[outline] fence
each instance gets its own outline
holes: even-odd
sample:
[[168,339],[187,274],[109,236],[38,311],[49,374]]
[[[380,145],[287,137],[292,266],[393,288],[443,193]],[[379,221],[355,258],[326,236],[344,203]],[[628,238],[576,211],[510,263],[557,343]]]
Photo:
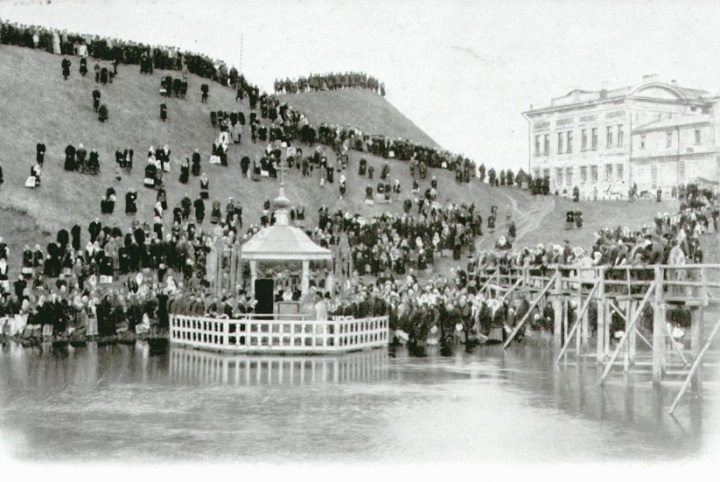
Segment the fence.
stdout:
[[304,315],[284,315],[280,314],[262,315],[249,314],[237,319],[210,318],[181,315],[172,315],[170,321],[170,338],[173,343],[207,350],[252,353],[276,352],[281,353],[333,353],[387,346],[389,337],[387,316],[358,319],[340,317],[327,321],[308,320]]

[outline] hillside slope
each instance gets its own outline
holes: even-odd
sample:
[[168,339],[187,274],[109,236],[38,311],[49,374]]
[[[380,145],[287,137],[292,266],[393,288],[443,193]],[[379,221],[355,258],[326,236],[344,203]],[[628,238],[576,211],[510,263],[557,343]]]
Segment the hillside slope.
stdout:
[[[245,225],[258,224],[264,200],[277,197],[279,181],[266,178],[257,183],[241,177],[239,161],[242,156],[259,157],[265,145],[250,143],[247,132],[242,143],[229,147],[229,167],[214,166],[207,163],[216,132],[209,120],[210,110],[238,110],[249,114],[249,105],[235,101],[235,91],[212,83],[208,104],[200,103],[200,78],[190,76],[187,99],[168,99],[159,95],[160,70],[151,76],[138,74],[138,67],[121,65],[115,83],[99,88],[90,75],[84,78],[78,75],[79,58],[72,58],[71,77],[63,82],[60,65],[61,57],[25,48],[3,46],[0,50],[0,91],[3,103],[0,119],[0,160],[6,181],[0,188],[0,233],[10,245],[14,270],[19,264],[22,245],[48,242],[59,229],[78,223],[84,228],[100,214],[99,202],[107,187],[114,186],[120,196],[114,214],[103,216],[103,223],[126,228],[132,220],[124,214],[124,194],[132,187],[139,192],[137,219],[151,222],[156,193],[142,186],[144,162],[148,147],[168,144],[172,152],[172,171],[165,177],[169,206],[174,206],[187,192],[193,200],[199,195],[199,180],[191,176],[189,185],[180,184],[178,162],[198,147],[203,159],[203,168],[210,178],[210,201],[217,199],[224,205],[230,195],[243,204]],[[672,202],[640,202],[631,204],[619,202],[579,203],[553,197],[533,196],[514,187],[491,188],[478,182],[457,185],[450,171],[430,170],[439,181],[439,197],[442,202],[474,203],[486,221],[491,204],[499,207],[498,229],[492,236],[486,231],[480,247],[491,247],[499,236],[506,233],[505,216],[510,211],[518,226],[518,246],[567,240],[588,248],[593,240],[592,233],[603,225],[627,225],[635,228],[651,221],[655,211],[672,212],[678,207]],[[351,150],[346,195],[341,201],[337,183],[320,186],[318,173],[303,178],[297,170],[286,173],[286,194],[293,204],[306,206],[308,227],[316,224],[318,207],[341,208],[367,216],[382,212],[400,213],[401,203],[367,206],[363,201],[367,179],[357,176],[358,159],[365,156],[378,173],[385,160]],[[291,96],[289,102],[304,111],[312,121],[339,121],[320,117],[333,111],[339,117],[347,110],[347,119],[367,119],[368,124],[347,120],[367,130],[377,126],[377,132],[386,132],[385,120],[396,129],[414,130],[414,126],[400,114],[389,120],[376,112],[397,112],[380,95],[359,91],[335,91]],[[98,177],[72,173],[63,170],[64,150],[67,143],[98,149],[102,168]],[[32,190],[23,186],[35,158],[35,144],[42,140],[47,146],[42,188]],[[114,151],[127,148],[135,149],[135,169],[119,181],[115,180]],[[406,163],[390,160],[391,179],[400,179],[404,198],[410,195],[411,178]],[[580,231],[564,231],[564,212],[570,208],[580,208],[585,214],[586,226]],[[98,87],[110,112],[110,121],[101,124],[93,111],[91,92]],[[159,120],[159,104],[168,104],[169,121]],[[298,99],[314,99],[305,108]],[[453,264],[448,260],[441,261],[443,269]],[[429,178],[420,184],[423,191],[429,184]],[[334,155],[328,148],[327,156],[333,163]],[[392,135],[412,136],[394,131]],[[88,62],[92,73],[94,60]]]
[[373,92],[366,90],[359,89],[355,90],[339,90],[278,95],[280,99],[297,109],[306,113],[310,122],[315,123],[325,122],[333,124],[347,125],[359,128],[364,132],[408,139],[422,145],[439,148],[438,144],[383,97]]
[[[200,84],[207,81],[190,75],[187,99],[166,98],[159,95],[160,70],[153,75],[140,75],[136,66],[121,65],[114,83],[98,87],[91,75],[83,78],[78,74],[79,58],[72,58],[71,77],[65,82],[61,74],[61,57],[25,48],[3,46],[0,50],[0,91],[4,100],[0,122],[0,160],[6,181],[0,188],[0,206],[3,210],[0,230],[16,256],[25,243],[48,242],[48,235],[79,222],[84,229],[93,218],[100,217],[99,203],[107,187],[114,186],[120,196],[114,214],[103,217],[105,223],[127,228],[131,221],[124,213],[124,195],[130,187],[139,191],[137,219],[151,221],[156,192],[142,187],[144,162],[148,147],[168,144],[172,152],[172,172],[165,176],[169,206],[174,206],[187,192],[193,200],[199,195],[199,181],[191,176],[189,185],[178,183],[180,160],[198,148],[203,157],[203,168],[210,178],[210,201],[218,198],[224,206],[229,195],[242,202],[245,226],[258,223],[264,199],[277,197],[279,181],[266,178],[257,183],[241,177],[239,161],[242,156],[259,157],[265,145],[250,143],[247,132],[242,143],[229,147],[229,167],[209,165],[208,161],[212,143],[218,134],[209,121],[210,110],[238,110],[250,114],[247,103],[236,102],[234,90],[211,83],[209,103],[200,103]],[[308,225],[316,224],[318,207],[343,208],[368,216],[380,211],[400,212],[400,203],[370,207],[363,203],[366,181],[357,175],[358,159],[365,156],[378,174],[384,160],[351,150],[347,197],[339,201],[337,184],[320,187],[318,173],[304,179],[297,170],[286,174],[286,194],[294,204],[306,206]],[[480,206],[491,204],[493,194],[483,185],[473,183],[456,188],[451,171],[432,171],[438,178],[441,197],[461,202],[474,202]],[[63,171],[64,149],[68,143],[98,149],[102,171],[97,177]],[[47,145],[41,188],[28,190],[23,184],[35,160],[35,144],[41,140]],[[135,169],[119,181],[115,180],[114,151],[131,147],[135,152]],[[105,124],[99,122],[92,108],[91,91],[99,87],[111,117]],[[392,179],[399,179],[407,195],[412,181],[406,163],[390,161]],[[163,123],[159,118],[159,104],[168,104],[169,120]],[[334,92],[336,98],[356,92]],[[420,184],[423,191],[429,184],[429,179]],[[335,156],[327,149],[327,155],[332,163]],[[89,65],[91,73],[95,62],[91,58]],[[362,116],[372,118],[372,111]]]

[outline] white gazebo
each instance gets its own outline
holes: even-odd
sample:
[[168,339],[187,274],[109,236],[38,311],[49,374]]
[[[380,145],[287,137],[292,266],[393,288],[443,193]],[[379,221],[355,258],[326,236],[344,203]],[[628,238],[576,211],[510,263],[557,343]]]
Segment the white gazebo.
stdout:
[[[250,285],[254,295],[254,288],[257,277],[257,261],[302,261],[301,290],[303,296],[307,294],[309,289],[310,261],[317,261],[332,262],[333,256],[331,250],[318,246],[302,229],[290,225],[288,209],[290,202],[284,195],[284,188],[281,184],[279,197],[274,200],[275,212],[275,224],[261,230],[242,246],[241,259],[249,261],[250,266],[251,280]],[[330,274],[326,288],[332,293],[333,289],[332,275]]]

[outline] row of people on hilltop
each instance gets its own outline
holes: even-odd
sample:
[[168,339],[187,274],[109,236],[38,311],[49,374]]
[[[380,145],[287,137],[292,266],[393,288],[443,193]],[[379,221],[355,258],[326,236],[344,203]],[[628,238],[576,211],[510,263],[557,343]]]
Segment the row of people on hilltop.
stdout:
[[296,79],[276,79],[274,82],[274,90],[276,94],[293,94],[305,92],[344,89],[363,89],[370,90],[379,94],[385,97],[385,87],[384,83],[373,77],[361,72],[345,72],[347,73],[312,74],[306,77],[300,77]]
[[273,96],[268,96],[263,93],[260,97],[260,108],[259,112],[252,107],[248,116],[239,111],[211,111],[210,116],[211,124],[222,132],[228,132],[232,141],[239,142],[245,125],[250,127],[250,137],[252,142],[300,142],[314,147],[316,143],[331,147],[336,156],[346,156],[349,150],[369,153],[381,158],[408,161],[417,165],[419,169],[426,171],[427,167],[449,169],[460,173],[459,180],[466,182],[475,177],[476,163],[465,157],[423,146],[404,139],[396,139],[384,136],[367,134],[356,128],[325,123],[311,124],[305,115]]
[[256,87],[248,83],[235,67],[229,69],[223,61],[214,59],[202,54],[184,51],[175,47],[154,45],[94,35],[71,33],[64,30],[25,25],[0,19],[0,43],[44,50],[51,53],[84,57],[90,56],[96,59],[125,64],[140,65],[143,73],[152,73],[154,69],[173,70],[182,70],[187,67],[188,72],[220,83],[242,89],[244,95],[256,91]]

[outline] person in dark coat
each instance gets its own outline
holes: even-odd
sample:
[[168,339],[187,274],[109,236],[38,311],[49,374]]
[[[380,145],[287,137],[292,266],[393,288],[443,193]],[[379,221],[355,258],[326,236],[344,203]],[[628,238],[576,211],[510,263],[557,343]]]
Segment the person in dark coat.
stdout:
[[205,83],[201,85],[201,90],[202,94],[201,101],[203,103],[207,103],[207,101],[209,93],[209,88],[208,84]]
[[46,147],[44,143],[41,142],[36,145],[36,160],[38,164],[42,167],[44,163],[44,156],[46,151]]
[[167,119],[167,105],[164,103],[163,102],[160,106],[160,117],[163,122],[165,122]]
[[65,152],[66,155],[64,167],[66,171],[72,171],[76,169],[76,149],[71,144],[66,147]]
[[187,156],[182,162],[180,169],[180,173],[179,182],[185,184],[187,184],[189,180],[190,170],[190,162]]
[[125,211],[127,215],[135,215],[137,212],[137,207],[136,203],[137,199],[137,194],[134,189],[130,189],[126,194],[126,198]]
[[100,104],[101,93],[98,89],[94,89],[92,93],[93,101],[93,106],[94,112],[96,112],[97,114]]
[[61,64],[62,66],[62,73],[65,81],[66,80],[67,80],[70,74],[70,68],[71,64],[70,60],[66,59],[63,59]]
[[84,56],[80,61],[80,65],[79,70],[80,74],[84,77],[88,72],[87,65],[87,60]]
[[192,155],[192,166],[191,171],[193,176],[199,176],[201,171],[201,157],[197,148],[195,150]]
[[198,197],[193,203],[195,212],[195,216],[197,220],[198,224],[202,224],[205,216],[205,206],[204,201],[202,197]]
[[72,246],[75,251],[79,251],[81,248],[81,229],[80,225],[76,224],[71,229],[72,242]]
[[98,109],[98,120],[103,123],[109,118],[109,112],[107,107],[105,104],[101,104]]

